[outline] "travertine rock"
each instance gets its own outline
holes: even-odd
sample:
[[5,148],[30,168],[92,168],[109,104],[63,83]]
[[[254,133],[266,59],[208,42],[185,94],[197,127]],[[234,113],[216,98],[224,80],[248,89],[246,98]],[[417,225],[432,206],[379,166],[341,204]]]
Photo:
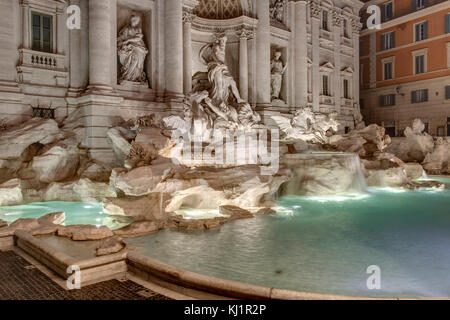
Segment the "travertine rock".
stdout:
[[9,224],[5,221],[1,219],[0,220],[0,228],[7,227],[8,225]]
[[62,181],[75,176],[79,163],[79,152],[76,141],[73,139],[68,139],[59,143],[51,148],[42,155],[34,157],[32,162],[31,167],[37,175],[37,179],[44,183],[49,183]]
[[124,249],[126,247],[126,243],[119,237],[115,236],[113,237],[102,241],[102,242],[98,248],[96,250],[96,254],[97,256],[101,256],[113,254],[117,253]]
[[392,168],[384,170],[366,170],[366,177],[367,185],[373,187],[403,187],[407,186],[410,181],[408,177],[404,168],[402,167],[395,167],[397,168]]
[[23,203],[23,197],[21,185],[21,181],[18,179],[14,179],[9,181],[8,181],[0,185],[0,206],[9,206],[18,205]]
[[0,159],[10,160],[19,158],[28,147],[33,144],[38,143],[42,145],[49,144],[61,139],[64,137],[61,131],[59,130],[57,122],[51,119],[34,118],[18,126],[10,128],[0,135]]
[[115,190],[106,183],[94,182],[85,178],[78,181],[66,183],[53,183],[49,185],[44,194],[44,201],[70,201],[93,202],[101,202],[105,198],[117,196]]
[[428,154],[425,158],[423,164],[424,169],[428,172],[432,174],[450,174],[450,142],[445,139],[441,137],[437,139],[436,144],[434,151]]
[[39,224],[42,225],[47,225],[52,224],[59,225],[64,223],[66,218],[65,213],[66,212],[57,212],[53,213],[50,213],[38,219]]
[[26,218],[22,218],[20,219],[19,219],[10,224],[9,227],[10,229],[19,230],[32,231],[30,230],[36,229],[40,227],[40,225],[37,219]]
[[130,153],[131,149],[131,143],[129,143],[124,134],[124,128],[116,127],[118,128],[112,128],[108,130],[107,135],[108,140],[110,144],[119,163],[123,165],[125,160]]
[[423,165],[421,165],[417,163],[405,163],[402,167],[404,168],[407,175],[409,179],[417,179],[423,177],[425,172],[422,166]]
[[114,235],[110,229],[105,226],[98,227],[91,225],[75,225],[71,226],[62,226],[58,228],[57,234],[58,236],[70,238],[75,241],[101,240],[111,237]]
[[219,212],[223,215],[225,215],[229,216],[231,220],[252,218],[254,217],[252,213],[247,210],[243,209],[239,207],[230,205],[225,205],[227,206],[222,206],[219,208]]
[[117,230],[114,231],[114,234],[121,237],[134,237],[147,234],[153,233],[158,231],[165,226],[164,225],[164,224],[152,221],[137,221],[139,222],[134,222],[131,224],[121,229]]
[[153,193],[142,197],[130,197],[112,198],[108,198],[103,201],[103,211],[111,215],[132,217],[138,219],[153,221],[162,221],[166,220],[168,216],[165,211],[166,202],[169,198],[168,194],[160,193]]

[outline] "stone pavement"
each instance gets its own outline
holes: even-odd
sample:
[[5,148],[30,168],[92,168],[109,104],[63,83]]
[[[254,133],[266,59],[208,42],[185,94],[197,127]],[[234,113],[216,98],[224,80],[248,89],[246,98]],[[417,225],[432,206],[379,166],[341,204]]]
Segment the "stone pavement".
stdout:
[[171,300],[166,297],[151,291],[129,280],[122,282],[117,280],[113,280],[92,285],[85,287],[80,290],[67,291],[53,281],[35,267],[29,263],[24,259],[12,251],[0,252],[0,300]]

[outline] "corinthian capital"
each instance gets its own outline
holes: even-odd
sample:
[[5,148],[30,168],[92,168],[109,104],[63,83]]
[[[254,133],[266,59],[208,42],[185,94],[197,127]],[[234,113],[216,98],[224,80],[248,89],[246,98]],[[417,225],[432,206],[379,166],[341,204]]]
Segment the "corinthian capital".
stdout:
[[254,37],[254,31],[250,29],[243,27],[236,30],[236,34],[239,38],[244,40],[251,39]]
[[319,3],[316,2],[312,0],[310,0],[309,5],[310,5],[310,9],[311,17],[316,18],[320,18],[320,15],[322,10]]
[[182,14],[183,23],[192,23],[196,16],[191,10],[184,9],[186,10],[183,10],[183,16]]

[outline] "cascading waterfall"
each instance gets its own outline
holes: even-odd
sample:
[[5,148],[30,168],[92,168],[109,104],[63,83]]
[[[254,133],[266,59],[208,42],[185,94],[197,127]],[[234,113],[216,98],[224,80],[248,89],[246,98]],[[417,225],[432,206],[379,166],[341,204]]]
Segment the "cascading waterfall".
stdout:
[[307,152],[287,155],[282,159],[282,163],[287,167],[293,171],[294,176],[290,181],[283,184],[279,191],[279,196],[288,196],[292,195],[305,196],[316,196],[331,195],[349,193],[366,193],[367,187],[360,159],[357,154],[349,153],[327,152]]

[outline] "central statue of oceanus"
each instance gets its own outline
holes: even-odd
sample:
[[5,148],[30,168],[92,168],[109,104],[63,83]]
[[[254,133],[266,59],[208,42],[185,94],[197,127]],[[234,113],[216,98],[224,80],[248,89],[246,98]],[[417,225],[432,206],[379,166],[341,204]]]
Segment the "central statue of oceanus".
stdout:
[[261,121],[260,115],[253,110],[249,103],[242,98],[238,89],[235,81],[226,64],[226,48],[227,38],[224,34],[216,37],[215,41],[207,44],[200,51],[200,61],[207,66],[207,72],[199,72],[194,75],[193,80],[193,91],[187,97],[185,101],[186,106],[184,120],[177,116],[173,116],[165,119],[164,121],[168,126],[180,129],[180,124],[186,131],[203,131],[211,129],[218,130],[222,129],[239,130],[249,129],[258,127]]

